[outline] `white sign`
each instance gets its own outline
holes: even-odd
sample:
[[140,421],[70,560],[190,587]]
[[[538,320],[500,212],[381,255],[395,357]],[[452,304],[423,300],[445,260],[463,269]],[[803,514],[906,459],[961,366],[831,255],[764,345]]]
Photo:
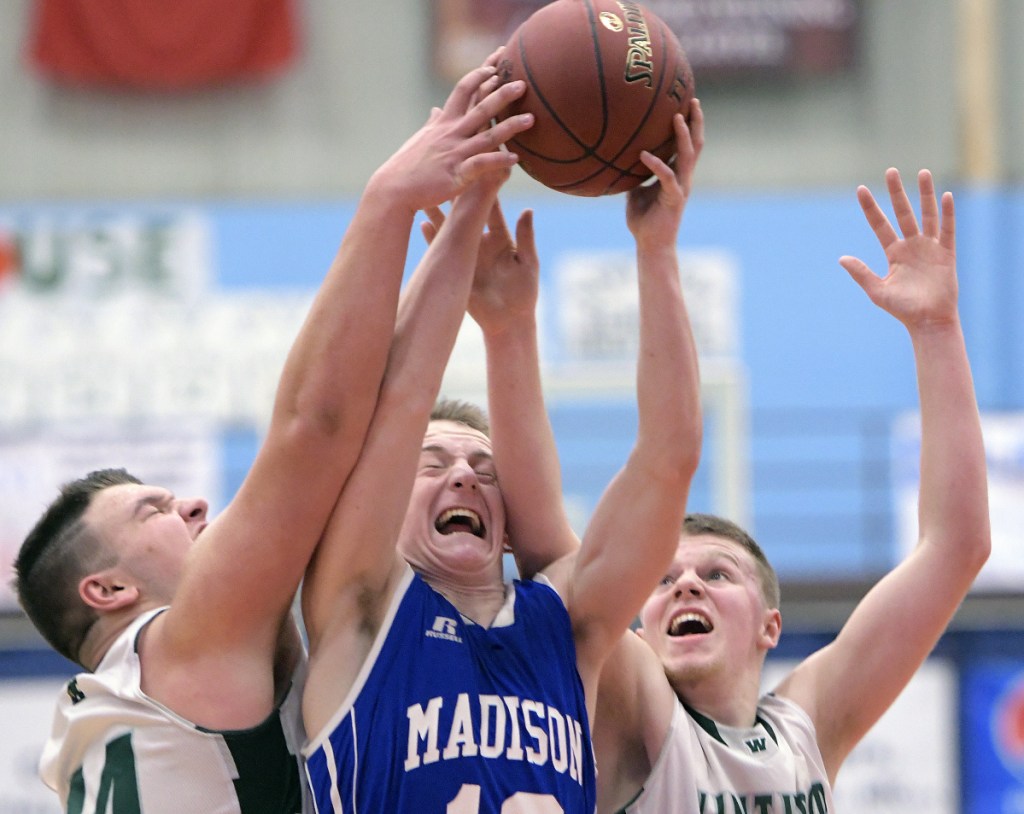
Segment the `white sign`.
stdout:
[[[833,794],[837,811],[879,814],[905,814],[909,812],[927,812],[931,814],[959,814],[959,765],[957,716],[957,686],[954,666],[944,660],[930,658],[918,671],[896,701],[851,753],[839,771]],[[796,661],[770,660],[766,663],[763,686],[770,689],[796,666]]]
[[[638,346],[639,322],[637,267],[633,254],[618,252],[581,252],[563,255],[555,265],[562,353],[564,362],[603,362],[635,359]],[[708,250],[680,252],[680,275],[698,351],[702,359],[736,357],[739,349],[738,316],[738,270],[735,258],[726,251]]]
[[[987,458],[992,549],[990,557],[974,584],[974,591],[1019,591],[1024,589],[1024,462],[1024,413],[985,413],[981,418]],[[916,412],[900,416],[896,421],[893,430],[892,456],[897,546],[900,557],[905,556],[918,542],[917,508],[920,476],[920,417]]]

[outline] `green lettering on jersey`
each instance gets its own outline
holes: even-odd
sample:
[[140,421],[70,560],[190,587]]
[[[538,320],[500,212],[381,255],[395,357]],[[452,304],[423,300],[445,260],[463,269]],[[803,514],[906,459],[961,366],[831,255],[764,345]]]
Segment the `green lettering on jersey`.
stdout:
[[279,715],[275,712],[263,723],[250,730],[220,732],[235,763],[237,774],[234,784],[241,814],[279,814],[283,812],[301,812],[301,780],[299,759],[289,751]]
[[76,704],[84,700],[86,696],[79,688],[77,684],[77,679],[73,679],[67,684],[66,691],[73,704]]
[[[128,733],[106,743],[105,760],[96,797],[96,806],[94,814],[141,814],[134,754],[131,743],[131,734]],[[67,809],[67,814],[83,814],[85,798],[85,785],[83,771],[80,767],[71,778]]]

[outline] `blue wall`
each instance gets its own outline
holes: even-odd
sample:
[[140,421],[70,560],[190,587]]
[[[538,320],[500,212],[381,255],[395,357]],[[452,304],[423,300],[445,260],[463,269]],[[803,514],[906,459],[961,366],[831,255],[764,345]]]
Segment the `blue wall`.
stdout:
[[[886,269],[884,256],[862,215],[853,189],[802,194],[703,194],[698,186],[683,223],[680,249],[725,249],[737,258],[741,276],[740,293],[742,359],[749,377],[752,430],[753,529],[786,578],[845,578],[875,575],[891,565],[893,525],[889,476],[889,424],[894,414],[917,407],[911,346],[902,325],[873,306],[837,263],[842,254],[858,255],[879,273]],[[1024,337],[1017,315],[1023,296],[1020,271],[1024,248],[1024,197],[1020,191],[955,188],[962,314],[982,410],[1003,410],[1024,407]],[[221,285],[227,288],[255,286],[315,286],[332,258],[354,207],[350,202],[303,205],[242,204],[211,207]],[[552,421],[561,440],[566,487],[585,494],[590,505],[624,459],[636,420],[629,403],[586,404],[553,403]],[[560,253],[583,249],[633,250],[624,222],[624,200],[546,197],[504,200],[505,214],[511,222],[524,206],[533,206],[542,268],[548,271]],[[713,448],[708,447],[691,501],[694,510],[712,509],[708,471],[715,464]],[[234,476],[244,473],[247,444],[234,441]],[[423,252],[422,241],[414,234],[408,263],[410,271]],[[869,185],[878,196],[885,196],[880,178]]]

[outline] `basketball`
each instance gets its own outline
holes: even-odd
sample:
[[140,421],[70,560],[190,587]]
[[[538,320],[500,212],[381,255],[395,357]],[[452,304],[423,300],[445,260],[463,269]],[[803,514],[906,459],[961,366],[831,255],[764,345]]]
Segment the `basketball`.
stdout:
[[644,149],[667,161],[676,153],[672,118],[677,111],[687,114],[695,91],[692,70],[677,37],[661,19],[639,4],[622,0],[557,0],[538,9],[515,31],[507,43],[497,69],[502,83],[522,79],[528,84],[524,95],[504,111],[504,116],[533,112],[535,125],[508,142],[508,148],[519,155],[521,167],[537,181],[557,191],[582,196],[599,196],[619,193],[636,187],[652,175],[638,158]]

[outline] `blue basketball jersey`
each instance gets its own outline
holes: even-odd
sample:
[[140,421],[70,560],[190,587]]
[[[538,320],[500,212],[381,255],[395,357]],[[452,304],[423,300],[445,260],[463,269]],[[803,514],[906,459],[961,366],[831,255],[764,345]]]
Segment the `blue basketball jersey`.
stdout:
[[556,592],[543,582],[517,581],[510,586],[506,602],[491,627],[486,629],[462,617],[453,605],[410,570],[399,587],[370,654],[349,695],[332,720],[306,748],[307,768],[318,814],[398,814],[405,811],[426,814],[592,814],[595,808],[595,769],[582,683],[577,672],[575,647],[567,610]]

